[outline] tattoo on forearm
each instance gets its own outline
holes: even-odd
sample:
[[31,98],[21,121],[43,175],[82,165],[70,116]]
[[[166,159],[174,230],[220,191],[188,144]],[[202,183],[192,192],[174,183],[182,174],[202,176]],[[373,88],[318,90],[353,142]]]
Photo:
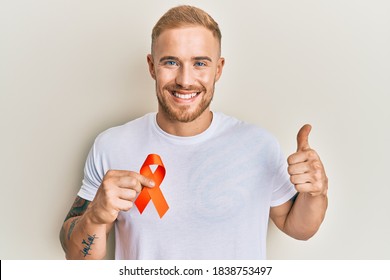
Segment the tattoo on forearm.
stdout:
[[83,250],[81,251],[84,257],[87,257],[85,256],[90,255],[89,251],[91,250],[91,247],[94,243],[95,238],[97,238],[96,235],[97,234],[89,235],[88,233],[88,237],[87,240],[83,239],[82,243],[84,246]]
[[82,197],[77,197],[68,214],[66,217],[64,222],[73,217],[77,216],[81,216],[86,210],[90,202],[86,200],[81,198]]
[[76,219],[72,220],[71,224],[70,224],[68,233],[67,237],[69,241],[70,239],[70,238],[75,226],[78,222],[79,218],[74,218]]
[[63,226],[60,231],[60,240],[62,248],[65,250],[66,246],[65,245],[64,238],[65,240],[65,230]]

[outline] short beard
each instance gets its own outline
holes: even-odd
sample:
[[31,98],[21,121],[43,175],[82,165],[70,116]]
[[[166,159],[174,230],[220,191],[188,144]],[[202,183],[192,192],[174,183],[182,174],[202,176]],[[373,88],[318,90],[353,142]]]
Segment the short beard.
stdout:
[[[205,98],[206,88],[199,89],[193,90],[197,92],[201,91],[204,94],[200,103],[194,112],[188,112],[188,108],[191,106],[183,105],[178,108],[174,108],[168,104],[167,100],[163,94],[159,95],[157,92],[157,83],[156,86],[156,93],[159,104],[163,111],[169,118],[172,121],[176,121],[186,123],[192,122],[202,115],[205,110],[209,107],[213,98],[215,86],[215,81],[211,93],[211,98]],[[175,90],[171,86],[163,87],[163,91],[166,90],[170,92]]]

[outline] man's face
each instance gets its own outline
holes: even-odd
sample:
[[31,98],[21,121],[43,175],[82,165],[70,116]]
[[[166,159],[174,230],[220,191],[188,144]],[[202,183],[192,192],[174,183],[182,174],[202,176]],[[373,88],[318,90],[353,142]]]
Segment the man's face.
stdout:
[[148,55],[148,61],[150,73],[156,82],[156,93],[159,103],[159,113],[165,117],[173,121],[190,122],[209,112],[209,106],[213,97],[215,83],[220,77],[224,63],[224,59],[220,57],[220,47],[218,41],[208,29],[198,26],[192,26],[163,31],[155,41],[153,49],[153,55]]

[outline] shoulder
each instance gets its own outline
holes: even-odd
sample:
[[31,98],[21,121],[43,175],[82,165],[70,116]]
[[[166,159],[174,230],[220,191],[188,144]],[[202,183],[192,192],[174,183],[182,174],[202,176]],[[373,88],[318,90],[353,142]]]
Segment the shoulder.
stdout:
[[110,146],[121,141],[129,141],[130,139],[134,139],[134,135],[140,135],[145,134],[152,118],[154,113],[150,113],[138,118],[130,121],[122,125],[112,127],[102,132],[96,137],[95,141],[95,145],[101,146],[110,145]]
[[236,118],[231,116],[226,115],[219,112],[215,114],[218,119],[218,125],[220,129],[223,133],[229,133],[234,134],[238,136],[242,139],[248,141],[253,140],[257,142],[272,144],[277,145],[278,142],[274,135],[264,128],[258,125],[253,124]]

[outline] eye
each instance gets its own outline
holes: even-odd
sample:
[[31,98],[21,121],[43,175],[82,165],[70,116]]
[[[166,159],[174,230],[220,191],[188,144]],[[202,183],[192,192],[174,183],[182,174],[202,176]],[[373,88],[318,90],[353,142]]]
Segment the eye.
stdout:
[[171,60],[167,60],[165,63],[165,65],[170,66],[177,66],[178,65],[176,61]]
[[195,66],[200,67],[206,66],[207,65],[203,62],[199,62],[201,61],[197,62],[196,61]]

